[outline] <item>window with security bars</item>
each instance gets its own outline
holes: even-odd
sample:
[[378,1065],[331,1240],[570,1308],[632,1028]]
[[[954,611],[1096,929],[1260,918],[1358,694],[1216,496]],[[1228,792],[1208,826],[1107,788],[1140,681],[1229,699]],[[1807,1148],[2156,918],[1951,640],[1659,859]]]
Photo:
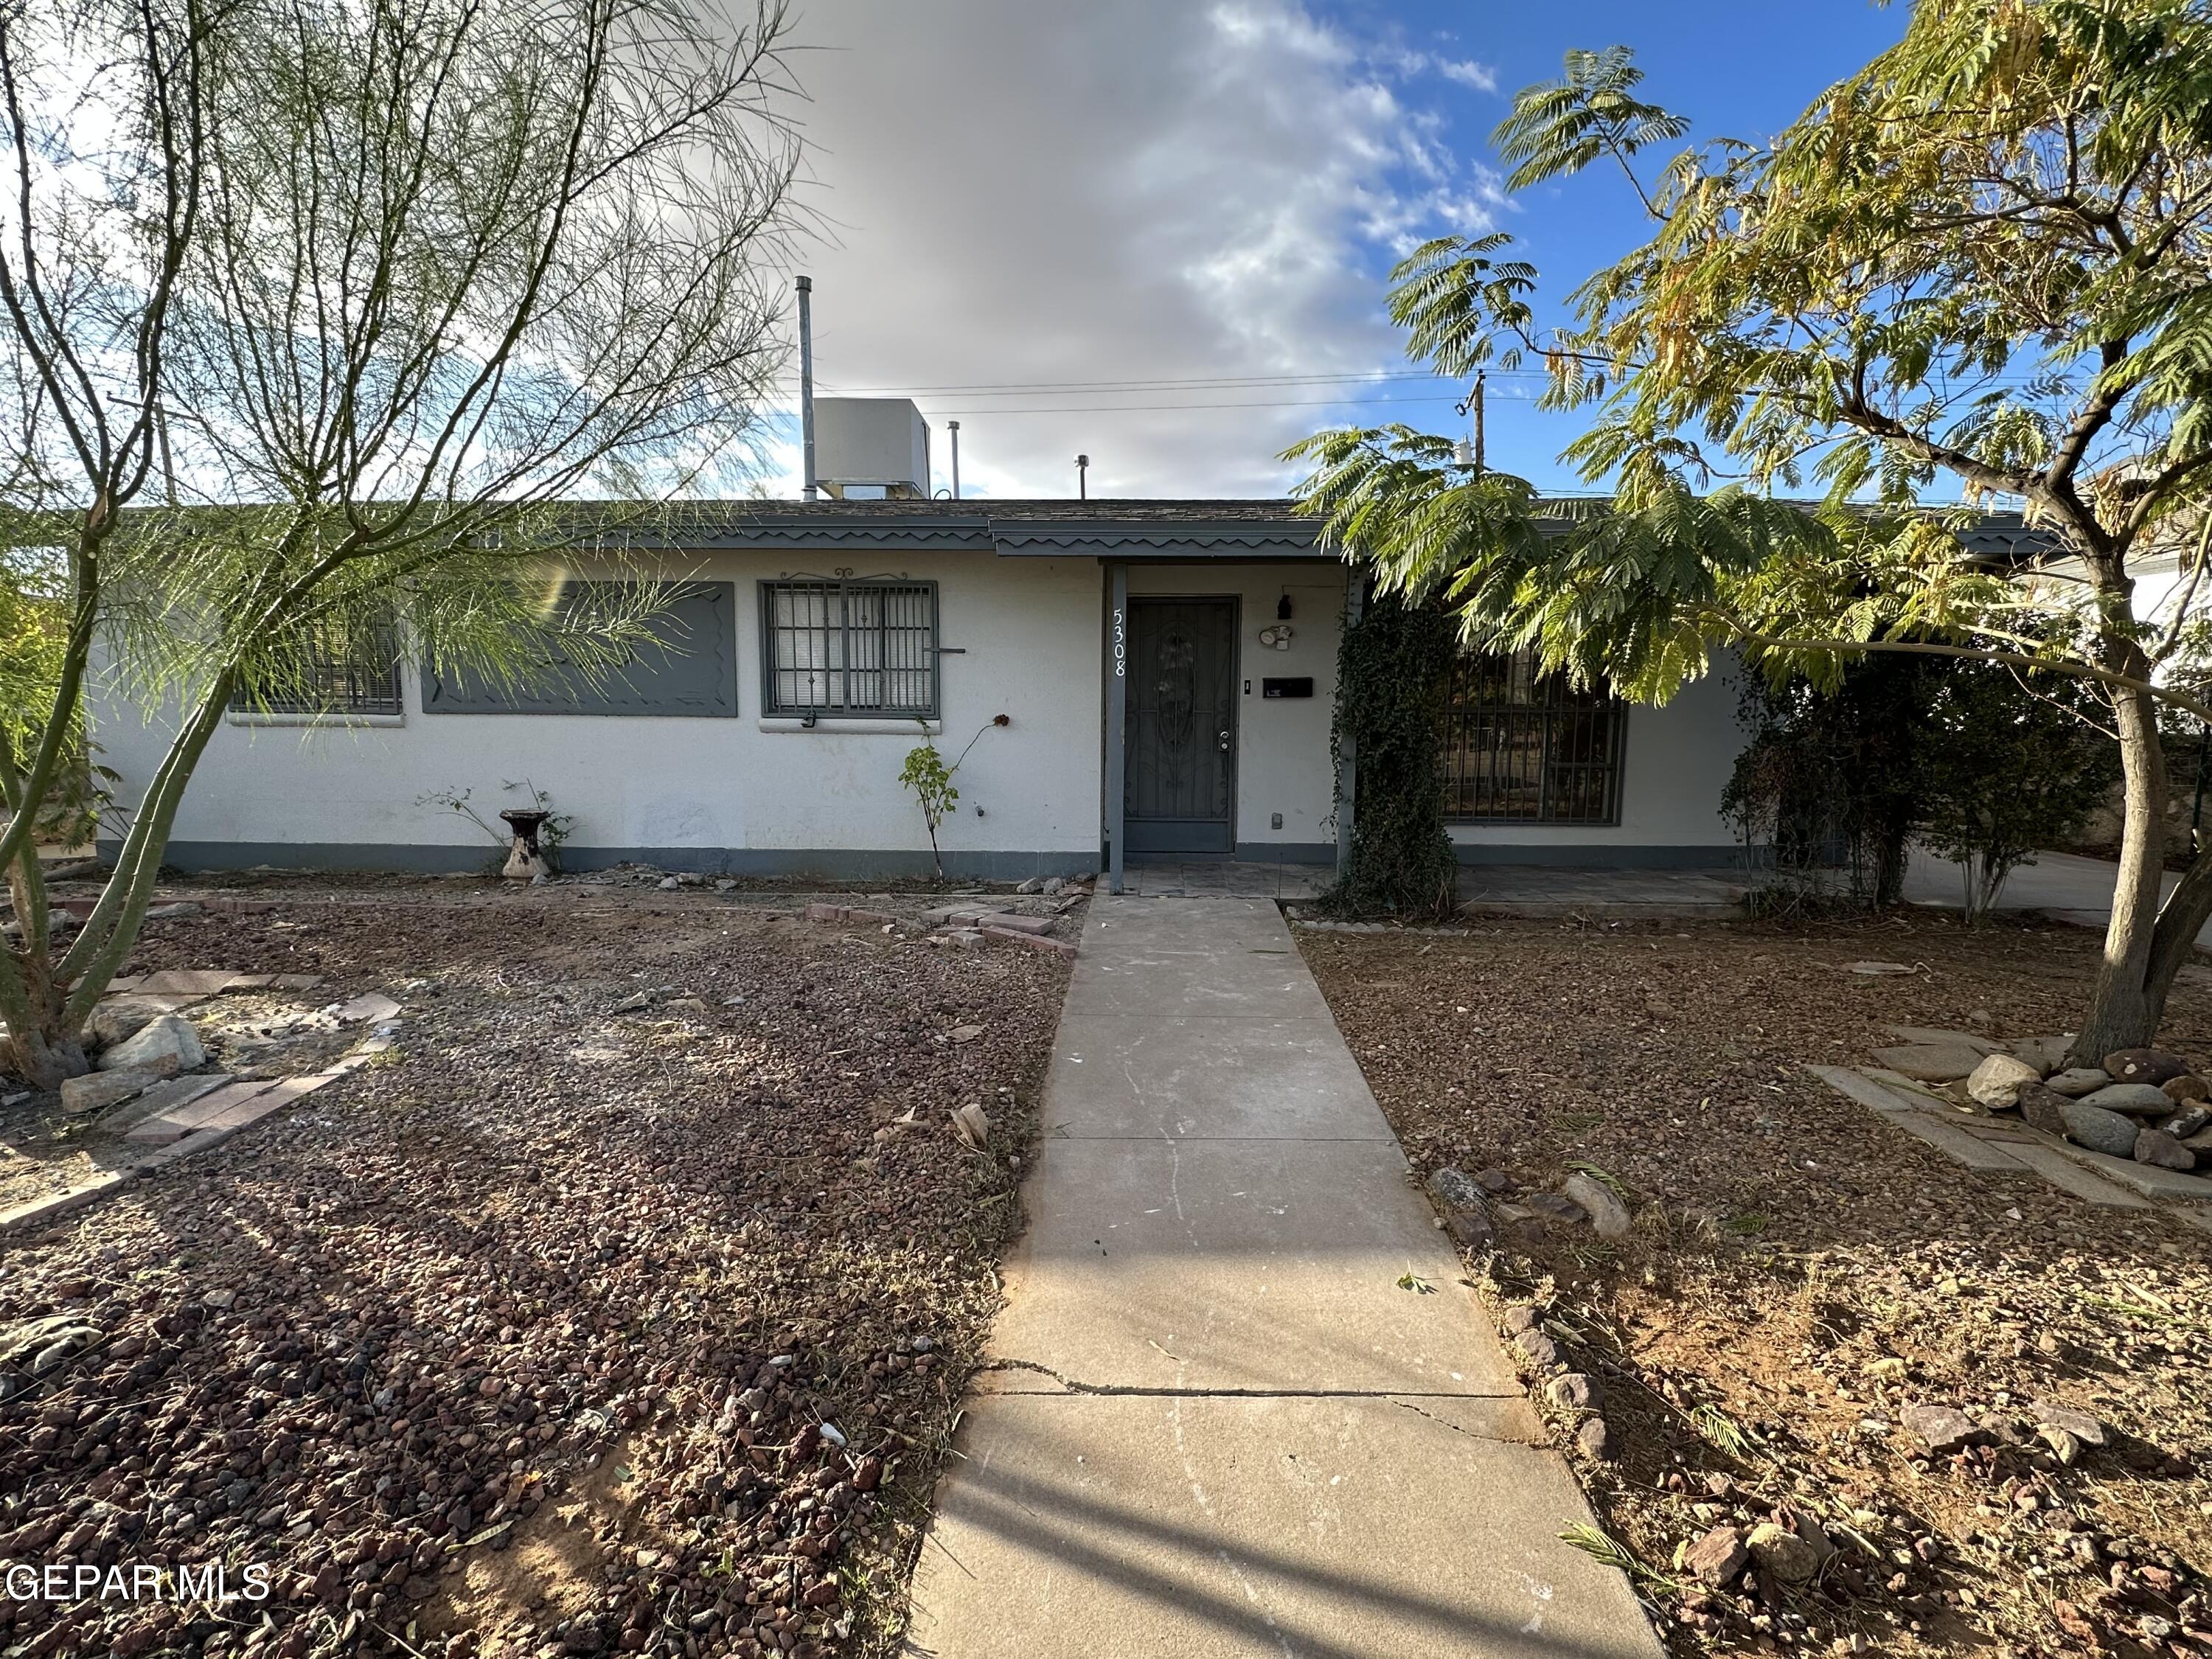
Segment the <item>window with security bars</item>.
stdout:
[[400,715],[403,710],[397,629],[391,622],[356,625],[332,619],[314,624],[298,671],[280,683],[244,683],[234,696],[231,708],[245,714]]
[[1462,655],[1454,669],[1442,718],[1447,819],[1455,822],[1600,825],[1619,823],[1626,706],[1601,691],[1574,690],[1564,675],[1541,673],[1534,651]]
[[936,583],[880,580],[803,579],[763,583],[765,703],[769,714],[800,716],[933,717],[938,712],[938,600]]

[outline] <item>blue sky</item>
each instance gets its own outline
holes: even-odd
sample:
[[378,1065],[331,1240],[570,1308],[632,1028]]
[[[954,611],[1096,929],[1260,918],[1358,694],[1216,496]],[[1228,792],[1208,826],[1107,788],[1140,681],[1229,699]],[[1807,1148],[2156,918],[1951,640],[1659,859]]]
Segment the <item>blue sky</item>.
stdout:
[[[1723,136],[1762,141],[1793,120],[1829,85],[1856,70],[1901,38],[1908,9],[1852,0],[1798,0],[1795,4],[1748,5],[1670,0],[1661,5],[1562,0],[1529,6],[1472,6],[1431,0],[1386,5],[1354,0],[1328,10],[1346,29],[1401,29],[1409,44],[1429,40],[1432,50],[1475,58],[1494,72],[1497,91],[1438,99],[1433,106],[1445,119],[1443,141],[1470,161],[1493,163],[1489,137],[1516,88],[1557,76],[1565,50],[1630,45],[1645,74],[1644,95],[1694,121],[1693,140]],[[1543,275],[1543,296],[1563,304],[1577,283],[1644,240],[1649,222],[1619,171],[1607,167],[1517,196],[1495,216]],[[1579,484],[1554,459],[1579,428],[1574,416],[1543,414],[1529,405],[1535,381],[1492,380],[1487,442],[1492,464],[1557,488]],[[1431,421],[1456,419],[1447,404],[1423,410]]]
[[[1902,33],[1906,12],[1848,0],[1753,7],[1676,0],[1660,7],[1569,0],[1514,8],[1408,0],[1123,0],[1085,9],[1000,0],[929,7],[905,0],[813,0],[798,22],[819,234],[798,252],[815,281],[818,377],[824,392],[913,395],[935,428],[938,484],[947,484],[944,423],[960,419],[967,493],[995,495],[1073,494],[1075,452],[1090,453],[1094,495],[1203,495],[1276,493],[1296,476],[1273,458],[1285,444],[1323,424],[1396,419],[1450,433],[1461,424],[1438,387],[1365,378],[1405,368],[1382,313],[1383,272],[1406,246],[1442,231],[1510,230],[1555,299],[1642,239],[1642,212],[1624,180],[1603,172],[1507,198],[1487,143],[1515,88],[1557,75],[1565,50],[1624,43],[1637,49],[1649,96],[1693,118],[1696,136],[1767,137]],[[1555,489],[1576,483],[1554,459],[1577,426],[1531,408],[1532,382],[1492,380],[1490,460]],[[794,483],[787,419],[776,421],[773,490]]]

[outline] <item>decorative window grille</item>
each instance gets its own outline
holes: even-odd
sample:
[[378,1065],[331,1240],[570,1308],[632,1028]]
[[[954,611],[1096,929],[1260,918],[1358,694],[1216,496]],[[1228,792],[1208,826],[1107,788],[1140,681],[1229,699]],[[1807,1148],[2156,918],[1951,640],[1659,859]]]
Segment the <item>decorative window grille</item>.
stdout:
[[1511,823],[1596,825],[1619,823],[1626,706],[1601,691],[1577,691],[1563,675],[1541,674],[1533,649],[1503,654],[1462,655],[1451,676],[1443,720],[1447,819],[1462,823]]
[[771,715],[934,718],[938,709],[938,593],[934,582],[811,578],[763,583],[764,704]]
[[357,626],[331,618],[313,625],[299,666],[279,684],[244,683],[234,696],[232,708],[243,713],[323,715],[399,715],[403,711],[397,628],[389,621]]

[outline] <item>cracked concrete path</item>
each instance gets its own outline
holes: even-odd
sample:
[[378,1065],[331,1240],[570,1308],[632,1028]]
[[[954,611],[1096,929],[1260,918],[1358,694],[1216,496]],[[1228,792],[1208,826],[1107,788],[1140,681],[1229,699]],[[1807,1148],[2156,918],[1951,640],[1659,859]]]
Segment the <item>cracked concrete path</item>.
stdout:
[[1274,904],[1262,900],[1106,897],[1093,900],[1052,1058],[1042,1153],[1024,1191],[1030,1226],[1008,1266],[1008,1304],[964,1417],[914,1579],[908,1653],[950,1659],[1413,1659],[1413,1656],[1656,1659],[1661,1651],[1624,1578],[1559,1539],[1589,1513],[1492,1334]]

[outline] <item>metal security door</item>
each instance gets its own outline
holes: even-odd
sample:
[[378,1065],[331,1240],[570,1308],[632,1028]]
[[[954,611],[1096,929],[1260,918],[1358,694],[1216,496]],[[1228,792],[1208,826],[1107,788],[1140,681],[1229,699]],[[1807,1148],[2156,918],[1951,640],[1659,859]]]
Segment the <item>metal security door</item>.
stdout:
[[1138,599],[1130,601],[1130,667],[1127,689],[1125,823],[1127,848],[1133,853],[1231,853],[1234,848],[1237,605],[1233,599]]

